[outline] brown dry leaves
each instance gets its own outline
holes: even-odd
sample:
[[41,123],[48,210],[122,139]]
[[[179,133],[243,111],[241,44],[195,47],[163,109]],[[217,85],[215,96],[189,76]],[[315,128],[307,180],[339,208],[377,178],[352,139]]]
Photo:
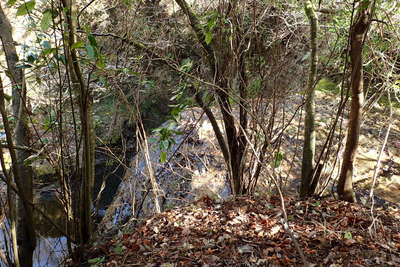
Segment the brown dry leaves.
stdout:
[[[147,220],[132,233],[123,235],[100,246],[96,246],[90,249],[89,258],[104,256],[104,261],[98,265],[107,266],[234,266],[240,265],[249,266],[264,266],[270,264],[287,266],[301,265],[301,260],[290,238],[282,227],[280,202],[278,198],[248,198],[243,197],[217,203],[208,198],[204,198],[189,206],[174,209],[167,211]],[[308,261],[320,265],[350,265],[375,266],[379,264],[396,266],[400,265],[400,231],[399,221],[388,211],[380,211],[376,213],[374,225],[369,210],[358,205],[332,200],[312,200],[300,201],[293,199],[285,199],[288,213],[289,223]],[[394,211],[397,216],[399,211]]]

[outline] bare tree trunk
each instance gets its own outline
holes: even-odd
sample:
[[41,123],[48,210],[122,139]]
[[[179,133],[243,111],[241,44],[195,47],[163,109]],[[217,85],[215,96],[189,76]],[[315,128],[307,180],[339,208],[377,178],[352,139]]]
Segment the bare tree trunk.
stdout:
[[62,0],[62,5],[66,10],[65,15],[67,31],[66,49],[66,56],[70,77],[71,75],[72,86],[79,100],[81,127],[83,137],[82,160],[82,171],[80,172],[81,180],[80,205],[80,242],[84,244],[88,243],[91,237],[92,228],[91,217],[92,195],[94,179],[95,147],[95,140],[93,128],[92,105],[92,97],[89,88],[85,83],[76,52],[72,47],[75,42],[75,28],[76,23],[75,19],[76,13],[75,11],[76,5],[74,0]]
[[[11,242],[13,255],[19,255],[18,249],[17,236],[17,224],[16,201],[16,197],[15,192],[11,189],[11,185],[14,184],[13,178],[9,172],[3,171],[7,181],[7,198],[9,211],[10,231]],[[6,170],[6,166],[3,151],[0,146],[0,156],[1,166],[2,170]],[[20,267],[19,257],[14,257],[14,263],[9,262],[17,267]],[[0,97],[4,96],[1,93],[4,92],[2,80],[0,76]],[[4,105],[0,107],[0,110],[5,112],[5,101],[2,99],[0,99],[0,105],[4,104]]]
[[[33,202],[33,175],[32,168],[23,163],[32,154],[27,150],[18,150],[13,152],[15,159],[13,162],[17,170],[13,175],[19,191],[17,202],[17,241],[19,248],[19,261],[22,266],[31,266],[33,253],[36,245],[36,240],[33,219],[33,208],[28,204]],[[12,82],[13,88],[12,92],[13,96],[13,114],[17,119],[14,137],[16,146],[21,146],[30,147],[30,140],[31,138],[28,123],[26,103],[26,85],[23,73],[21,69],[15,68],[18,61],[15,44],[12,37],[12,30],[11,25],[5,16],[0,5],[0,35],[7,60],[8,72]],[[7,117],[2,116],[6,132],[11,135],[11,128],[6,129]],[[8,141],[8,145],[12,145],[11,136]],[[2,95],[4,98],[4,91]]]
[[[240,135],[240,131],[245,131],[247,126],[247,117],[245,113],[245,109],[241,105],[240,124],[239,131],[236,129],[235,120],[229,100],[229,83],[226,76],[227,60],[232,56],[228,50],[230,47],[224,38],[229,38],[220,34],[221,40],[219,49],[205,42],[205,37],[200,22],[185,0],[175,0],[187,17],[193,30],[196,35],[198,41],[204,49],[211,73],[217,88],[215,92],[224,123],[225,133],[225,139],[221,138],[221,130],[217,124],[213,122],[212,126],[224,155],[224,159],[228,170],[228,180],[230,181],[232,193],[235,195],[247,194],[245,186],[244,188],[243,178],[244,174],[243,167],[244,152],[246,148],[244,133]],[[243,59],[239,59],[240,75],[240,83],[246,83]],[[203,103],[200,102],[196,99],[202,108],[212,122],[213,116]],[[237,0],[230,4],[230,11],[234,10],[237,4]],[[240,92],[241,96],[245,97],[244,90],[244,86]]]
[[351,72],[351,107],[350,111],[347,137],[345,149],[343,156],[343,161],[337,187],[338,194],[340,199],[351,202],[355,202],[355,198],[352,181],[353,176],[354,160],[355,160],[358,146],[360,128],[362,117],[361,111],[364,99],[363,90],[363,71],[362,52],[364,43],[371,20],[371,15],[372,5],[371,1],[361,1],[358,8],[358,12],[350,33],[351,50],[350,53],[352,74]]
[[315,87],[316,75],[318,59],[317,52],[317,43],[318,21],[314,6],[310,0],[304,2],[304,10],[310,22],[311,30],[311,40],[310,38],[311,49],[310,68],[306,96],[305,108],[304,141],[303,147],[302,172],[300,194],[301,197],[309,196],[314,194],[315,188],[317,184],[313,179],[318,179],[318,177],[313,177],[314,170],[315,144]]
[[[0,112],[2,116],[6,137],[8,147],[12,162],[12,168],[14,179],[18,189],[18,197],[17,234],[18,254],[20,266],[32,266],[32,258],[36,243],[36,239],[33,221],[33,210],[31,205],[32,201],[32,170],[23,164],[28,155],[15,151],[12,137],[13,135],[11,127],[8,121],[8,116],[5,108],[4,93],[3,87],[0,87]],[[27,127],[25,119],[20,115],[24,113],[21,108],[19,118],[17,124],[15,135],[16,141],[26,144],[29,143],[27,139]]]
[[[21,266],[31,266],[33,253],[36,246],[36,241],[33,218],[33,207],[27,203],[33,203],[33,174],[32,167],[25,164],[26,159],[31,156],[31,152],[27,150],[22,150],[18,149],[16,152],[17,160],[18,172],[20,176],[16,180],[20,194],[22,194],[26,202],[19,196],[17,204],[18,214],[17,235],[20,259]],[[22,96],[20,100],[19,114],[15,131],[15,142],[16,146],[21,146],[30,147],[31,141],[30,143],[31,137],[28,122],[28,116],[26,108],[26,93],[25,82],[23,82],[24,85],[21,90]]]
[[13,90],[12,91],[12,113],[17,119],[20,102],[20,91],[22,87],[21,83],[23,75],[22,69],[15,68],[18,61],[18,56],[16,51],[16,47],[12,35],[12,27],[2,8],[1,3],[0,4],[0,36],[3,46],[3,50],[4,50],[8,68],[9,72],[7,74],[10,78]]

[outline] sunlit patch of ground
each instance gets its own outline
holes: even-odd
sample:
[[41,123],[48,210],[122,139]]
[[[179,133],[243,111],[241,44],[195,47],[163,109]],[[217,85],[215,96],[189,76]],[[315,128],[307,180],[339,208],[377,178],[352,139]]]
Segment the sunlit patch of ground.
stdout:
[[[361,132],[357,158],[355,162],[356,166],[353,179],[357,189],[360,188],[370,190],[373,182],[373,178],[378,158],[390,120],[393,123],[387,143],[382,153],[380,169],[377,176],[374,193],[379,197],[391,202],[400,203],[400,111],[395,109],[392,119],[389,119],[388,108],[381,105],[376,107],[363,117],[364,121],[361,127]],[[280,166],[274,170],[283,182],[283,184],[288,186],[287,192],[296,194],[300,185],[303,136],[303,128],[298,129],[298,125],[302,126],[302,121],[299,122],[300,115],[296,115],[293,120],[284,136],[281,148],[281,152],[284,156],[284,160]],[[329,131],[330,124],[336,113],[336,108],[339,100],[337,95],[325,92],[317,91],[316,96],[316,123],[317,145],[317,156],[322,146]],[[342,143],[339,153],[339,157],[333,156],[329,162],[329,166],[324,170],[325,176],[331,173],[333,178],[337,178],[339,171],[339,165],[338,163],[332,171],[332,163],[336,158],[340,164],[345,139],[341,137]],[[291,100],[285,100],[288,106],[289,114],[293,114],[296,107],[301,103],[301,99],[295,99]],[[343,117],[342,130],[344,134],[347,132],[347,112]],[[332,188],[333,180],[329,184],[328,189]],[[333,146],[332,151],[336,152],[337,146]]]

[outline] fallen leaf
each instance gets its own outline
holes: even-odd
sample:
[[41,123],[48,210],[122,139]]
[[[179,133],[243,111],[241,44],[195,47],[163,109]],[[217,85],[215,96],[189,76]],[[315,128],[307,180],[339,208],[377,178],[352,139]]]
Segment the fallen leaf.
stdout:
[[238,251],[240,254],[247,253],[251,253],[255,250],[254,249],[252,246],[248,245],[243,245],[245,246],[238,247]]

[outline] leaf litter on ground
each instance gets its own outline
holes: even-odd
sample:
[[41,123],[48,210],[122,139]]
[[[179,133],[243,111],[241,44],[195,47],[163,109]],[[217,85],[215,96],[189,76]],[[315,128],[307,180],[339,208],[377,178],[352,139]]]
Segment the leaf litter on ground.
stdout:
[[[95,266],[270,266],[301,266],[302,262],[292,240],[283,227],[282,212],[279,197],[238,197],[223,201],[217,201],[205,197],[190,205],[169,210],[147,219],[133,231],[96,244],[87,250],[86,260],[101,259]],[[400,266],[400,215],[398,210],[377,210],[371,215],[370,208],[332,199],[317,200],[313,199],[304,200],[288,197],[285,199],[289,225],[308,262],[320,266]],[[77,267],[79,263],[75,262],[70,264]]]

